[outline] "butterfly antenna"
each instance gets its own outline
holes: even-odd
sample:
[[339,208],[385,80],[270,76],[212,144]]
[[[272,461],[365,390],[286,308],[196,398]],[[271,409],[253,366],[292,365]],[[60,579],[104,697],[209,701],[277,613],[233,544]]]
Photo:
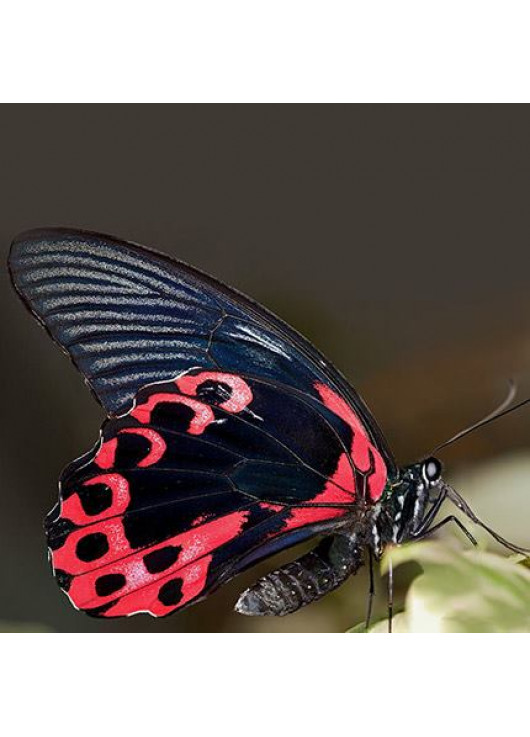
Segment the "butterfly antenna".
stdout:
[[520,408],[530,402],[530,397],[513,406],[511,406],[517,392],[517,385],[512,379],[508,383],[509,386],[507,395],[503,401],[498,407],[479,421],[459,432],[449,439],[436,447],[430,454],[434,456],[437,452],[474,431]]
[[474,523],[483,529],[500,544],[513,552],[526,555],[530,553],[530,549],[522,547],[508,541],[479,519],[466,502],[451,486],[444,484],[444,489],[449,499]]

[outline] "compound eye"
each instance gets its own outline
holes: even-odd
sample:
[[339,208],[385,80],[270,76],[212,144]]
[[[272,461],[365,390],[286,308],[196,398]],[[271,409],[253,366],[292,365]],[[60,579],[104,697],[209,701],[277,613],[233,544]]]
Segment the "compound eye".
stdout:
[[442,474],[442,466],[439,460],[435,458],[429,458],[424,462],[423,467],[423,472],[426,480],[430,483],[434,483],[440,479]]

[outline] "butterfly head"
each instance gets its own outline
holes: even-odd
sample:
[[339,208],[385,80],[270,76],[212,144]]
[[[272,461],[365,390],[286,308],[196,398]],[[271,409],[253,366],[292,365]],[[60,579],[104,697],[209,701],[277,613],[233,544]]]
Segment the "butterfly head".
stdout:
[[477,545],[476,539],[454,515],[449,515],[437,522],[437,515],[446,499],[476,525],[487,531],[496,541],[511,551],[527,555],[530,551],[507,540],[478,518],[468,504],[456,490],[443,480],[443,465],[436,457],[429,457],[421,461],[403,468],[399,477],[390,487],[386,502],[386,513],[382,518],[387,520],[378,531],[380,539],[384,542],[395,544],[421,539],[450,521],[455,521],[471,543]]
[[445,485],[442,478],[443,470],[442,464],[436,457],[429,457],[421,461],[410,465],[403,468],[398,481],[392,485],[390,494],[388,498],[388,509],[391,522],[391,530],[387,536],[391,542],[398,544],[417,537],[429,526],[432,514],[431,510],[435,507],[440,496],[444,491]]

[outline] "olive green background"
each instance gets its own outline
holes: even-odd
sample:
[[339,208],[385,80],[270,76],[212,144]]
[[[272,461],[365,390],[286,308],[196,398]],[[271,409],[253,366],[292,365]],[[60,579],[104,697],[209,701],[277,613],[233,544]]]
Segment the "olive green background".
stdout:
[[[13,235],[29,227],[61,225],[93,229],[150,245],[211,273],[266,304],[313,340],[350,378],[375,413],[400,461],[411,461],[486,412],[503,396],[507,378],[519,379],[522,396],[530,394],[530,115],[525,105],[25,105],[2,105],[0,121],[0,242],[4,264]],[[27,313],[11,290],[5,267],[1,268],[1,367],[0,618],[3,629],[23,627],[70,631],[344,630],[362,617],[366,581],[362,577],[303,613],[283,620],[247,620],[230,613],[239,590],[257,574],[249,572],[200,605],[160,621],[143,616],[117,621],[94,620],[75,612],[53,582],[47,563],[42,519],[57,497],[56,482],[62,466],[92,446],[103,415],[71,366]],[[472,474],[491,459],[523,458],[530,445],[530,411],[521,411],[448,449],[443,456],[451,474]],[[502,533],[510,534],[509,520],[529,518],[530,493],[510,500],[509,488],[502,487],[488,509],[491,524],[502,511]]]

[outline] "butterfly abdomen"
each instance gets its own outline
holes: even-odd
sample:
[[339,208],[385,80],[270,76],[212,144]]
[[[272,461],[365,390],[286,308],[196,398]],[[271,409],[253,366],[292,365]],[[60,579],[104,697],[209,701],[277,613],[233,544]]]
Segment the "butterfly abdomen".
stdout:
[[349,576],[355,574],[362,564],[362,550],[350,536],[336,535],[324,539],[314,550],[259,579],[256,583],[241,594],[235,608],[238,613],[250,616],[282,616],[293,613],[302,607],[318,600],[341,585]]

